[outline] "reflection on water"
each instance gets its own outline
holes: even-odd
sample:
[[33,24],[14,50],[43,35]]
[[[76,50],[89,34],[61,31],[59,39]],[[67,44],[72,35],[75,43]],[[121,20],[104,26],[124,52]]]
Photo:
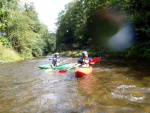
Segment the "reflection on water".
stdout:
[[[0,112],[5,113],[9,112],[12,113],[20,113],[24,112],[35,113],[69,113],[73,112],[82,113],[132,113],[149,113],[150,109],[150,80],[149,73],[150,75],[149,65],[141,61],[132,61],[128,62],[124,60],[103,60],[99,63],[97,63],[93,66],[94,72],[92,76],[88,76],[81,78],[75,78],[73,71],[73,69],[66,73],[59,74],[57,70],[42,70],[38,68],[38,65],[51,63],[47,58],[40,58],[36,59],[16,62],[13,63],[1,64],[0,75]],[[73,62],[77,60],[73,59],[74,60],[68,62]]]

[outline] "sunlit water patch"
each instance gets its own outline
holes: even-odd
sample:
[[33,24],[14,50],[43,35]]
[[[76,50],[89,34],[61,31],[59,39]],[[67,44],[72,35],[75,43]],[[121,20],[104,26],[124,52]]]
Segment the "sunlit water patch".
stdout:
[[122,85],[118,87],[117,87],[115,91],[115,92],[110,93],[112,94],[114,98],[122,99],[126,99],[130,101],[137,102],[144,102],[145,101],[145,97],[143,93],[142,95],[141,88],[139,88],[134,85]]

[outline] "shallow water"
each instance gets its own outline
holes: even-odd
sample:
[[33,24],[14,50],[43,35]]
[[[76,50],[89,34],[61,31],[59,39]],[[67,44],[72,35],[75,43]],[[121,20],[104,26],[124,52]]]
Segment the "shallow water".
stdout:
[[[49,64],[50,62],[47,57],[41,58],[10,63],[1,64],[0,73],[0,112],[3,113],[132,113],[150,113],[150,71],[148,62],[136,60],[130,60],[108,59],[102,59],[100,62],[93,65],[94,71],[93,75],[81,78],[77,78],[76,79],[72,69],[66,73],[60,74],[59,75],[58,70],[43,70],[38,68],[38,64],[39,65]],[[78,59],[72,59],[67,62],[74,62]],[[65,57],[61,58],[65,60]]]

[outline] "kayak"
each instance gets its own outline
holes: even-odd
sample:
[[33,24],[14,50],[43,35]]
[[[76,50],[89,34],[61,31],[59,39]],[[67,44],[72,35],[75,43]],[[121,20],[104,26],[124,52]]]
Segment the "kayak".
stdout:
[[47,69],[52,68],[52,65],[39,65],[39,68],[43,69]]
[[91,75],[93,71],[93,69],[90,65],[90,67],[77,67],[75,70],[75,76],[77,77],[81,77],[89,75]]
[[[70,68],[73,64],[72,63],[70,64],[66,64],[57,66],[55,69],[66,69]],[[39,65],[39,68],[44,69],[51,69],[52,67],[52,65]]]

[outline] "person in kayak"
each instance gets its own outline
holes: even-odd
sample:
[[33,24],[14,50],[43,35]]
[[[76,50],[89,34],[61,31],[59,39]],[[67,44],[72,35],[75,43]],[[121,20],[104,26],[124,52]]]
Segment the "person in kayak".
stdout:
[[56,66],[58,66],[60,62],[59,59],[59,53],[55,53],[53,57],[52,58],[52,68],[56,68]]
[[89,58],[88,55],[87,51],[83,51],[82,54],[82,58],[81,58],[75,63],[77,64],[81,64],[82,67],[89,67],[90,65],[89,61],[93,60],[91,59],[93,58]]
[[88,55],[87,51],[83,51],[82,53],[82,57],[75,63],[74,62],[73,66],[66,70],[69,70],[74,67],[78,64],[81,64],[82,67],[89,67],[91,65],[89,64],[93,64],[88,62],[92,60],[92,58],[89,58]]

